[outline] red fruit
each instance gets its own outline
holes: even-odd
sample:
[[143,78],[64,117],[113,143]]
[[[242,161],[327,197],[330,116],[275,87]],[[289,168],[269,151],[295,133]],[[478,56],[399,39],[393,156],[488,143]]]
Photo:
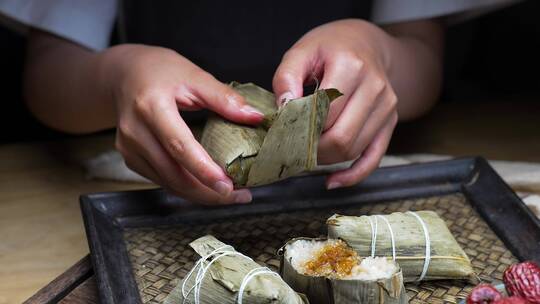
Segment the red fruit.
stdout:
[[501,299],[502,299],[501,293],[495,288],[491,285],[487,284],[480,284],[473,289],[467,299],[467,304],[489,304]]
[[495,301],[493,304],[526,304],[530,303],[525,299],[521,297],[516,296],[512,296],[512,297],[503,298],[503,299]]
[[503,277],[503,279],[506,289],[511,296],[519,296],[525,298],[529,303],[540,304],[540,267],[532,261],[525,262],[512,265],[505,270]]

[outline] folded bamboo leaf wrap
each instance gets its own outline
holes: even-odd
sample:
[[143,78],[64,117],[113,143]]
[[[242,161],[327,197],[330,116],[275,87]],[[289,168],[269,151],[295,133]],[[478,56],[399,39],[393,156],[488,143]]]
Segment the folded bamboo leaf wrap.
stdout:
[[[427,271],[423,280],[452,279],[467,279],[475,282],[477,279],[469,259],[450,232],[445,223],[434,211],[420,211],[415,213],[422,219],[426,226],[429,238],[430,256]],[[372,252],[372,224],[377,222],[375,249],[375,256],[392,257],[392,243],[390,230],[385,221],[378,216],[346,216],[335,214],[327,220],[329,238],[339,238],[344,240],[362,256],[370,256]],[[395,247],[396,259],[402,269],[405,282],[417,281],[422,273],[426,258],[426,240],[423,228],[416,217],[406,213],[397,212],[384,216],[393,231]]]
[[289,101],[278,109],[275,104],[275,98],[273,94],[251,83],[241,84],[233,82],[231,86],[246,99],[246,102],[263,113],[265,117],[261,126],[256,127],[237,124],[216,116],[210,117],[204,129],[201,140],[202,145],[216,162],[224,168],[237,186],[254,186],[267,184],[311,170],[316,166],[318,141],[322,131],[328,113],[330,102],[341,95],[336,89],[318,90],[311,95]]
[[[251,259],[236,252],[233,248],[221,242],[212,236],[208,235],[194,241],[189,245],[203,258],[215,252],[220,251],[205,262],[202,266],[209,266],[207,272],[200,283],[199,304],[238,304],[238,293],[242,284],[251,271],[262,267]],[[308,304],[308,300],[302,295],[298,294],[287,285],[275,272],[274,275],[262,274],[253,277],[245,287],[242,300],[242,304],[257,304],[261,303]],[[178,284],[164,301],[164,304],[195,303],[195,292],[194,288],[184,299],[182,288],[185,280],[184,293],[188,291],[195,286],[198,271],[194,271],[193,275],[185,277],[183,281]],[[231,254],[218,257],[226,252],[233,252],[238,254]],[[211,265],[210,262],[214,259],[216,259]]]
[[250,105],[254,107],[262,113],[265,117],[263,124],[267,129],[271,124],[271,122],[274,116],[277,112],[278,108],[275,102],[275,98],[274,94],[252,83],[241,84],[237,82],[233,82],[229,85],[245,98],[246,102]]

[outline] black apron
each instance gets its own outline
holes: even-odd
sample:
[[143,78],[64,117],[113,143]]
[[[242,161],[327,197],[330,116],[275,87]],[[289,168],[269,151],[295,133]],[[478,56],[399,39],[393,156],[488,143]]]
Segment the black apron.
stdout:
[[259,1],[255,0],[224,1],[138,0],[121,0],[119,24],[120,38],[123,42],[138,43],[167,47],[175,50],[223,82],[237,81],[242,82],[252,82],[271,91],[271,81],[284,53],[300,38],[311,29],[331,21],[348,18],[360,18],[367,19],[371,10],[371,0],[300,1],[290,0]]
[[271,79],[284,53],[303,35],[314,27],[335,20],[347,18],[368,18],[371,8],[370,1],[354,0],[310,1],[281,0],[267,1],[248,0],[236,1],[213,1],[203,0],[199,1],[163,0],[123,0],[122,21],[127,42],[148,44],[172,48],[224,82],[235,80],[242,82],[252,82],[271,90]]

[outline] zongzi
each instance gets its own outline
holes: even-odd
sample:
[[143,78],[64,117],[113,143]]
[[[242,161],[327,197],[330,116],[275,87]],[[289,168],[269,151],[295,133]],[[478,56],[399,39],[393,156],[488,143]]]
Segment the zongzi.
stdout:
[[233,82],[230,86],[245,98],[247,103],[262,112],[265,116],[263,123],[259,126],[249,126],[233,123],[215,115],[209,118],[202,133],[201,143],[210,155],[227,173],[232,178],[235,185],[240,186],[254,186],[267,184],[311,170],[316,166],[318,141],[327,117],[330,102],[341,95],[336,89],[316,90],[314,94],[289,101],[279,108],[275,104],[275,98],[273,94],[251,83],[243,84]]
[[288,286],[278,274],[265,267],[262,267],[250,258],[234,250],[234,248],[221,242],[212,236],[208,235],[193,241],[190,245],[201,257],[190,272],[173,290],[165,300],[165,304],[193,303],[210,304],[236,304],[249,303],[253,304],[264,303],[309,304],[308,300],[302,295],[298,294]]
[[398,212],[387,215],[359,216],[352,216],[334,215],[327,220],[329,238],[339,238],[345,240],[360,256],[375,256],[392,257],[401,265],[405,282],[424,280],[449,279],[468,279],[473,282],[477,280],[469,259],[450,232],[445,223],[435,212],[428,211],[402,213]]
[[290,241],[278,252],[282,256],[281,273],[284,279],[293,289],[306,295],[311,303],[397,303],[401,304],[408,303],[400,268],[394,261],[379,257],[370,257],[362,258],[342,240],[330,239],[320,239],[298,238]]

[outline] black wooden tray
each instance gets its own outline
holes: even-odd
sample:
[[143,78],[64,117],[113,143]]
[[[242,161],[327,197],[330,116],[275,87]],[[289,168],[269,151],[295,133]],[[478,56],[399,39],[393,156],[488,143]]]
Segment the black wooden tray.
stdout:
[[[540,261],[540,222],[482,157],[382,168],[377,170],[365,181],[354,187],[328,191],[324,189],[324,176],[310,176],[292,179],[272,185],[253,189],[253,204],[216,207],[207,207],[191,203],[167,194],[161,190],[149,190],[81,195],[81,206],[100,295],[101,303],[159,303],[163,298],[158,289],[167,283],[174,283],[171,273],[182,266],[174,267],[172,258],[167,265],[157,265],[161,271],[168,265],[174,268],[161,278],[154,275],[156,288],[150,286],[148,298],[139,289],[140,279],[135,277],[134,273],[139,274],[136,263],[146,261],[149,257],[139,259],[128,254],[127,246],[144,255],[144,249],[136,249],[138,236],[134,244],[125,241],[133,229],[141,229],[145,233],[159,227],[173,227],[187,224],[194,227],[192,233],[196,235],[201,227],[221,221],[228,221],[227,225],[243,218],[283,216],[316,210],[333,210],[344,208],[368,206],[393,201],[442,196],[456,193],[466,200],[481,218],[491,230],[508,253],[497,256],[508,264],[518,259]],[[429,296],[414,287],[409,292],[417,295],[415,302],[424,302]],[[168,253],[176,243],[185,243],[177,233],[171,246],[165,246]],[[493,268],[494,277],[499,278],[501,265],[487,265]],[[159,246],[167,245],[167,237],[174,235],[163,232]],[[455,299],[464,298],[463,293],[449,297]],[[473,259],[473,265],[483,270],[484,264],[477,265]],[[451,287],[442,283],[437,288],[442,289]],[[261,261],[271,265],[271,257]],[[463,284],[455,293],[465,290]],[[254,244],[243,246],[248,250]],[[446,204],[444,199],[436,204]],[[153,252],[162,258],[164,254]],[[184,256],[178,261],[187,261]],[[459,243],[469,242],[466,238]],[[447,301],[442,298],[436,301]]]

